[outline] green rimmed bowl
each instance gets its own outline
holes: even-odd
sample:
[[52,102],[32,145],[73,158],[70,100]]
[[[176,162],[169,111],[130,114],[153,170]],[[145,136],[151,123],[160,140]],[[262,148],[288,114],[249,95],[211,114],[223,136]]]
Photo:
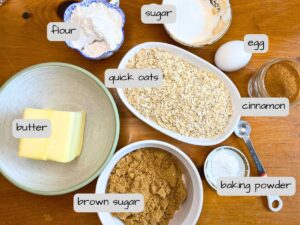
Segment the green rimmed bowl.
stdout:
[[[21,71],[15,75],[4,84],[0,90],[0,172],[10,181],[21,189],[37,194],[46,195],[57,195],[72,192],[86,185],[98,176],[106,165],[113,155],[118,141],[120,128],[119,115],[115,102],[107,88],[91,73],[79,67],[70,64],[60,63],[46,63],[32,66]],[[82,154],[70,163],[60,163],[49,161],[41,161],[22,158],[17,156],[19,140],[13,137],[11,126],[13,119],[22,118],[23,110],[28,107],[33,108],[48,108],[56,110],[73,111],[85,111],[87,116],[84,137]]]

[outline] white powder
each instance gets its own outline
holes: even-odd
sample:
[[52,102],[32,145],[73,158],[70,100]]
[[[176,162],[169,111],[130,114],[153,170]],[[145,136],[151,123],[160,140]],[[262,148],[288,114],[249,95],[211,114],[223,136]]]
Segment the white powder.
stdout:
[[87,7],[78,7],[74,10],[72,14],[69,22],[79,25],[80,29],[80,39],[76,41],[71,41],[70,43],[73,47],[82,51],[87,55],[91,57],[97,57],[108,51],[113,50],[121,43],[123,35],[122,31],[123,21],[122,17],[119,12],[106,6],[105,4],[101,3],[93,3]]
[[212,178],[212,182],[213,182],[216,187],[217,185],[218,179],[222,177],[241,177],[245,175],[245,165],[240,155],[234,151],[225,149],[220,151],[212,158],[211,162],[211,166],[210,170]]
[[174,5],[176,8],[176,23],[165,24],[166,28],[172,36],[178,40],[187,44],[194,45],[204,45],[211,42],[219,36],[226,28],[230,22],[231,12],[228,0],[221,0],[215,1],[219,4],[220,10],[219,12],[213,7],[210,0],[164,0],[162,4],[170,5]]

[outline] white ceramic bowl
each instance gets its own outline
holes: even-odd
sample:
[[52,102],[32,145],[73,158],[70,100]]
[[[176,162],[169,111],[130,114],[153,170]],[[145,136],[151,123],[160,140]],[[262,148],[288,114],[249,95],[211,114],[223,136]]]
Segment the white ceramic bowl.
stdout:
[[[0,90],[0,169],[1,174],[17,186],[27,191],[38,194],[45,195],[56,195],[71,192],[80,188],[87,184],[97,177],[113,155],[115,149],[119,138],[119,117],[116,105],[108,89],[93,75],[89,72],[79,67],[73,65],[62,63],[45,63],[29,67],[19,72],[3,85]],[[50,161],[44,161],[22,158],[17,156],[19,140],[13,137],[11,126],[13,120],[22,118],[23,112],[25,108],[48,108],[56,110],[71,111],[86,111],[86,121],[82,151],[80,156],[68,163],[61,163]]]
[[[165,49],[172,53],[180,56],[187,61],[192,64],[200,68],[210,71],[218,76],[225,84],[229,91],[231,96],[233,110],[238,108],[238,101],[240,97],[238,90],[234,84],[224,73],[214,66],[208,62],[197,56],[181,48],[169,44],[158,42],[146,42],[138,45],[128,51],[121,61],[118,68],[122,69],[126,68],[129,60],[138,52],[142,49],[147,48],[160,48]],[[136,110],[128,101],[124,93],[124,89],[118,87],[117,92],[120,98],[125,105],[133,114],[146,123],[157,130],[171,137],[183,142],[196,145],[205,146],[215,145],[222,142],[230,136],[233,132],[237,125],[240,118],[236,110],[234,112],[226,128],[224,133],[211,139],[198,138],[194,138],[181,135],[175,132],[169,130],[158,125],[153,121],[145,117]]]
[[[180,163],[184,176],[188,194],[187,198],[183,204],[180,208],[175,214],[169,225],[192,225],[196,224],[201,212],[203,201],[203,192],[202,183],[198,172],[194,164],[186,154],[176,147],[170,144],[161,141],[151,140],[146,140],[133,143],[124,147],[116,153],[112,159],[103,171],[100,176],[97,183],[96,189],[96,193],[105,193],[106,191],[108,180],[110,176],[111,172],[120,159],[129,153],[142,148],[158,148],[166,151],[170,153],[176,157]],[[98,214],[103,225],[123,225],[125,224],[109,213],[105,212],[98,213]]]
[[[231,24],[232,16],[231,8],[229,0],[226,0],[225,4],[221,11],[222,11],[220,15],[223,19],[224,25],[222,29],[219,32],[212,36],[210,38],[203,42],[199,42],[184,40],[180,37],[179,37],[177,32],[174,33],[174,27],[176,27],[177,23],[179,24],[183,22],[178,19],[178,21],[177,22],[168,24],[168,23],[164,24],[164,27],[166,31],[173,40],[181,44],[189,47],[198,48],[210,45],[216,42],[224,36],[228,30]],[[162,3],[164,5],[170,5],[174,4],[174,0],[163,0]],[[190,16],[190,19],[195,20],[195,17],[191,14],[189,9],[185,9],[189,14],[186,16]],[[201,0],[203,1],[207,1],[214,6],[215,1],[207,0]],[[182,4],[189,4],[188,1],[181,1],[185,3]],[[201,15],[201,9],[197,14]],[[180,18],[180,17],[177,13],[177,18]],[[191,24],[186,25],[191,27]],[[178,13],[182,13],[182,11],[180,12],[176,12]],[[181,32],[185,32],[187,31],[183,31]]]

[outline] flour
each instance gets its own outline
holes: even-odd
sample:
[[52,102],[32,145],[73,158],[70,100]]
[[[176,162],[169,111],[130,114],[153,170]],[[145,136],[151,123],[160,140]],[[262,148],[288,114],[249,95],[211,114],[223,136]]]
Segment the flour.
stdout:
[[90,57],[97,57],[108,51],[115,50],[122,41],[123,35],[122,29],[123,25],[123,19],[119,12],[114,9],[108,7],[102,3],[93,3],[86,7],[82,6],[76,8],[73,12],[69,22],[79,25],[80,29],[80,39],[76,41],[71,41],[70,44],[75,48],[81,51]]
[[241,177],[245,175],[245,165],[241,157],[235,152],[231,150],[222,150],[217,153],[212,159],[211,164],[211,168],[212,182],[216,185],[217,185],[218,179],[222,177]]

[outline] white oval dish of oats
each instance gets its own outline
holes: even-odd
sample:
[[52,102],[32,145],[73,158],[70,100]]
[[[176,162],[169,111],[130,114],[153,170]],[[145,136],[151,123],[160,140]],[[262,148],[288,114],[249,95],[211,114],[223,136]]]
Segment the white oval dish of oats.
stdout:
[[[183,49],[169,44],[158,42],[147,42],[138,45],[129,50],[120,63],[118,69],[127,69],[129,64],[139,52],[144,51],[141,55],[149,53],[150,49],[157,49],[164,53],[161,55],[168,57],[168,62],[164,67],[163,58],[159,58],[159,65],[163,65],[162,67],[165,79],[162,86],[156,89],[152,88],[147,90],[139,88],[135,89],[129,89],[117,88],[117,92],[120,98],[127,108],[138,118],[155,129],[173,138],[186,143],[202,146],[208,146],[220,143],[228,138],[233,132],[240,118],[236,110],[240,95],[236,87],[230,79],[221,71],[211,64],[199,57]],[[169,71],[170,63],[173,63],[175,67],[182,64],[184,69],[188,68],[197,73],[190,76],[193,80],[186,79],[185,75],[187,71],[182,72],[175,68]],[[135,68],[140,68],[144,65],[151,64],[151,56],[145,55],[145,62],[143,65],[143,59],[139,58]],[[152,104],[151,99],[145,99],[148,93],[153,93],[153,96],[164,96],[160,99],[154,99],[159,105],[157,109]],[[214,89],[209,93],[195,93],[195,91],[202,91],[205,89]],[[182,100],[175,104],[166,101],[171,99],[175,99],[177,98]],[[137,99],[132,100],[131,96],[127,97],[131,90],[136,95]],[[167,105],[169,104],[173,107],[178,105],[179,108],[172,109],[161,104],[160,101]],[[166,81],[175,81],[170,89]],[[174,92],[180,95],[170,98],[169,94]],[[173,124],[164,123],[165,120],[177,123]],[[203,82],[211,82],[205,86],[200,83]],[[224,115],[224,111],[228,111],[229,107],[231,111]],[[177,83],[178,78],[184,85]],[[172,118],[177,118],[179,121],[172,121]],[[227,105],[221,104],[225,101],[228,101]],[[164,95],[165,89],[170,92]],[[177,93],[181,87],[183,92]],[[141,100],[146,106],[140,105]],[[208,102],[209,97],[214,102]],[[212,86],[216,83],[220,86]],[[184,103],[182,99],[188,99]],[[174,59],[174,63],[169,61]],[[199,70],[203,74],[198,74]],[[187,104],[192,101],[192,105]],[[219,114],[222,117],[220,121]],[[135,100],[137,104],[133,104]],[[161,118],[157,111],[161,114]],[[186,126],[186,131],[183,127]],[[209,79],[212,78],[213,82]],[[189,87],[186,87],[187,83]]]

